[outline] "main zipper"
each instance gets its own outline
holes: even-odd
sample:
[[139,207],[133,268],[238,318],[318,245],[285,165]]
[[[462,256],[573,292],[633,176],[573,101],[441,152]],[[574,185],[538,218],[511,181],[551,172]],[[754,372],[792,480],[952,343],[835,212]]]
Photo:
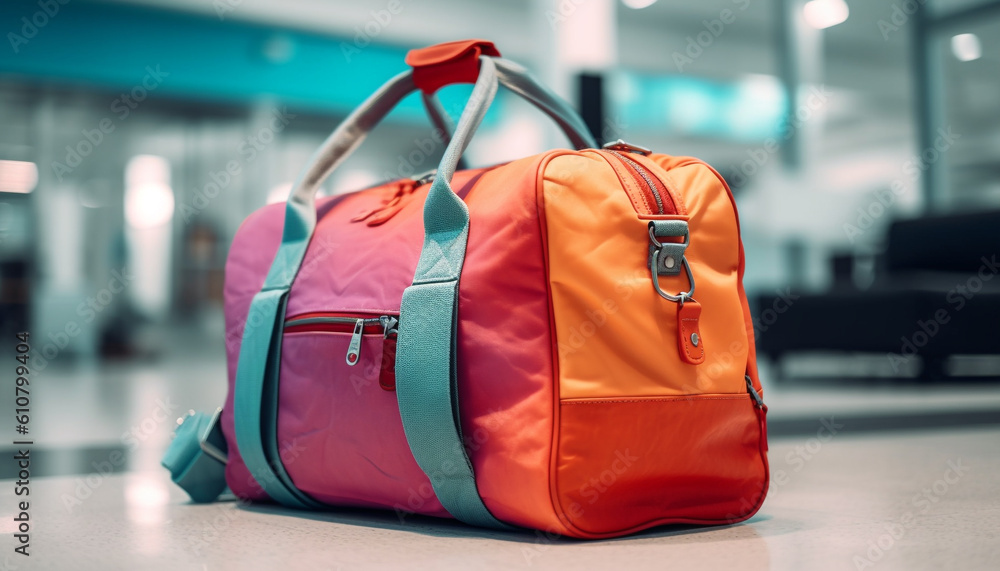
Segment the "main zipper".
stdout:
[[[284,323],[284,333],[325,331],[340,332],[353,331],[345,359],[348,366],[355,366],[359,361],[361,341],[367,329],[371,330],[377,326],[377,330],[368,333],[381,332],[385,339],[398,333],[398,318],[390,315],[383,315],[375,317],[364,317],[312,314],[308,314],[287,319]],[[352,326],[342,328],[337,326]]]
[[634,170],[644,181],[651,192],[655,200],[657,206],[657,210],[656,214],[664,214],[664,207],[662,198],[658,189],[650,173],[643,167],[633,160],[617,150],[607,149],[608,152],[619,159]]
[[[645,156],[652,154],[652,150],[619,139],[603,146],[600,152],[604,153],[605,157],[615,159],[630,176],[637,185],[646,187],[653,198],[656,208],[656,212],[649,212],[646,214],[677,214],[677,203],[664,181],[659,178],[629,155],[633,153]],[[648,209],[653,210],[646,197],[642,196],[642,201]],[[633,202],[638,210],[640,206],[633,197]],[[620,169],[612,165],[617,172]]]

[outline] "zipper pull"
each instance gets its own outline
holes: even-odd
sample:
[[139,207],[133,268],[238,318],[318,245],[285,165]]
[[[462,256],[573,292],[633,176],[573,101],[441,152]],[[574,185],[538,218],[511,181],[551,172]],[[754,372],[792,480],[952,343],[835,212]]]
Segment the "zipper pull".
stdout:
[[396,195],[387,203],[381,207],[371,216],[367,218],[367,226],[377,226],[383,224],[396,215],[406,204],[405,197],[413,193],[419,185],[418,182],[410,180],[403,180],[398,190]]
[[602,149],[614,151],[621,151],[639,154],[647,156],[653,153],[650,149],[629,143],[619,138],[617,141],[607,143],[602,146]]
[[349,366],[353,366],[358,363],[361,343],[364,330],[365,322],[364,318],[360,318],[356,321],[346,357],[346,362]]
[[[360,222],[371,218],[387,210],[399,204],[404,196],[413,192],[417,186],[416,182],[410,179],[403,179],[396,182],[396,189],[394,193],[381,204],[367,211],[363,211],[351,219],[351,222]],[[375,224],[369,223],[369,225],[376,225],[385,221],[383,219]]]
[[392,316],[380,316],[379,320],[384,332],[383,337],[388,338],[392,334],[396,334],[397,332],[398,319]]
[[414,182],[417,187],[421,186],[430,182],[436,177],[437,169],[435,168],[418,175],[411,178]]

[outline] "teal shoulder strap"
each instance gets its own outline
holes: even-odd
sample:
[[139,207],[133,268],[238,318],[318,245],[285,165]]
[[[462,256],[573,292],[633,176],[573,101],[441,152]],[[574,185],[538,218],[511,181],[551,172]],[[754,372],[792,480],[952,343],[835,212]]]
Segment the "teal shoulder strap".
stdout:
[[511,529],[489,512],[478,492],[473,466],[465,449],[461,428],[456,369],[458,290],[467,245],[470,217],[464,202],[449,185],[459,159],[495,95],[497,87],[496,77],[514,91],[532,101],[561,125],[577,148],[595,147],[595,143],[578,116],[560,99],[533,80],[524,69],[503,59],[481,58],[480,76],[439,166],[424,207],[425,238],[413,283],[402,295],[396,361],[397,398],[407,440],[415,460],[430,480],[438,499],[451,515],[466,523],[500,529]]
[[294,486],[281,461],[280,448],[276,440],[277,402],[281,333],[288,290],[288,286],[271,289],[266,288],[253,297],[245,326],[237,368],[234,406],[235,434],[241,457],[256,481],[268,496],[286,506],[300,508],[318,508],[321,504],[305,495]]
[[458,404],[455,350],[459,282],[468,239],[469,213],[464,201],[453,192],[449,184],[465,142],[477,127],[496,92],[495,68],[491,60],[483,58],[478,81],[439,167],[424,207],[425,240],[412,285],[406,289],[402,297],[396,359],[396,387],[398,403],[407,441],[418,464],[430,480],[438,499],[451,515],[464,522],[485,527],[509,528],[489,512],[478,493],[474,471],[463,442]]
[[288,294],[301,265],[316,224],[315,195],[320,184],[363,140],[368,130],[382,118],[404,97],[414,89],[410,73],[403,73],[394,78],[374,94],[334,131],[312,158],[310,166],[296,183],[286,207],[282,242],[274,259],[262,289],[252,300],[244,327],[237,366],[234,394],[234,420],[237,445],[241,457],[255,480],[271,498],[287,506],[301,508],[319,508],[323,505],[297,489],[285,470],[277,437],[277,410],[282,331]]

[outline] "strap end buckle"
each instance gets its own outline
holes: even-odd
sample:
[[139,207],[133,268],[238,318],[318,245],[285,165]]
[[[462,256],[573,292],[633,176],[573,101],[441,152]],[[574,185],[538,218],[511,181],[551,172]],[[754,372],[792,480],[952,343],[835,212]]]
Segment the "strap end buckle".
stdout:
[[224,465],[228,464],[227,452],[223,450],[226,446],[224,437],[221,430],[220,417],[221,419],[222,408],[218,407],[215,411],[207,427],[200,436],[199,441],[199,446],[206,454]]
[[178,420],[178,425],[174,437],[162,460],[162,465],[170,471],[171,479],[179,486],[186,491],[193,501],[202,503],[214,501],[226,488],[225,471],[227,460],[225,439],[219,423],[222,408],[218,408],[210,418],[207,414],[192,411]]

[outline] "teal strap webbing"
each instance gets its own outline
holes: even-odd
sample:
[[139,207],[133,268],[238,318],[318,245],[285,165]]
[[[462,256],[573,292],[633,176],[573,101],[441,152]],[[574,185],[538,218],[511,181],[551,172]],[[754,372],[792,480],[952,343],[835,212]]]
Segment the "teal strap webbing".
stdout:
[[257,482],[268,496],[286,506],[301,508],[315,508],[321,505],[297,489],[285,471],[275,439],[278,375],[276,363],[280,355],[280,325],[283,320],[287,288],[262,291],[253,297],[244,331],[237,369],[237,389],[234,396],[234,414],[237,444],[243,461]]
[[468,237],[469,215],[466,205],[452,190],[449,184],[464,146],[481,120],[496,92],[495,68],[492,61],[483,58],[479,78],[452,140],[447,147],[424,207],[425,240],[412,285],[406,289],[402,297],[396,359],[396,381],[397,399],[407,441],[418,464],[430,480],[437,498],[451,515],[463,522],[479,526],[503,529],[509,528],[490,513],[478,493],[473,466],[465,449],[461,431],[457,386],[455,349],[459,283]]
[[318,508],[323,505],[297,489],[286,471],[281,458],[281,447],[277,441],[277,416],[282,330],[288,293],[300,267],[316,225],[315,191],[326,176],[363,140],[369,129],[383,117],[407,94],[414,89],[410,75],[405,73],[394,78],[347,118],[327,140],[314,157],[309,168],[298,181],[286,206],[282,241],[261,291],[252,298],[244,328],[238,360],[234,393],[234,420],[237,446],[241,457],[255,480],[269,497],[289,507]]
[[457,281],[412,285],[403,295],[402,310],[409,322],[401,326],[397,348],[396,387],[401,416],[409,445],[418,464],[430,480],[438,499],[451,515],[463,522],[484,527],[507,528],[490,513],[479,496],[472,465],[464,447],[459,418],[453,342],[456,314]]

